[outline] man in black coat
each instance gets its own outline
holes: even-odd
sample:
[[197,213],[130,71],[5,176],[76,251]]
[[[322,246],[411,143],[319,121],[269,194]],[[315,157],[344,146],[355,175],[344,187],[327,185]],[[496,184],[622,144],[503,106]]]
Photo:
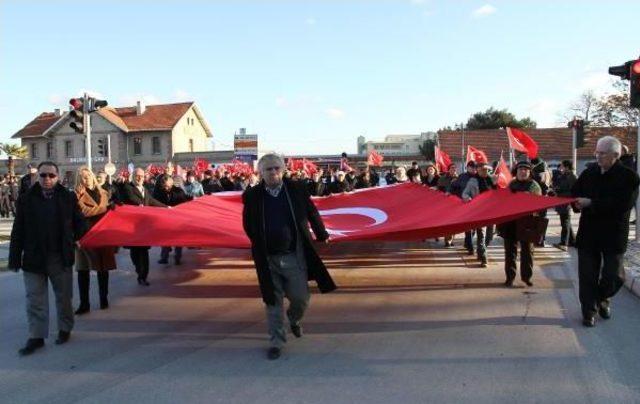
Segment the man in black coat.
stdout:
[[206,196],[215,193],[224,191],[219,179],[213,176],[212,170],[206,170],[204,173],[204,178],[202,182],[203,190]]
[[[477,178],[477,164],[474,160],[469,160],[466,165],[466,172],[457,177],[450,185],[449,193],[450,193],[459,197],[462,198],[462,194],[471,178]],[[473,236],[473,231],[469,231],[465,233],[464,245],[468,252],[468,255],[474,255]]]
[[[122,193],[122,203],[131,205],[144,206],[166,207],[168,206],[156,200],[144,186],[145,178],[145,172],[141,167],[134,170],[132,181],[124,185]],[[130,246],[130,255],[138,276],[137,280],[140,285],[146,286],[150,285],[147,279],[149,271],[149,247],[143,246]]]
[[583,317],[583,324],[588,327],[595,326],[595,314],[599,313],[604,320],[611,316],[610,300],[624,284],[624,274],[623,261],[627,246],[629,231],[629,216],[637,197],[640,180],[637,173],[622,164],[619,159],[621,155],[621,144],[615,137],[606,136],[598,140],[595,153],[597,165],[592,165],[583,171],[572,188],[572,195],[577,198],[576,208],[582,211],[576,241],[578,250],[579,294]]
[[[165,205],[173,207],[186,202],[193,200],[193,197],[187,195],[183,189],[174,185],[173,178],[166,174],[163,174],[158,180],[159,188],[156,189],[153,196],[156,200]],[[160,264],[168,264],[169,254],[173,248],[170,247],[161,247],[161,259],[157,262]],[[174,258],[175,265],[181,265],[182,250],[182,246],[176,246]]]
[[27,192],[34,184],[38,182],[38,171],[37,167],[34,162],[27,165],[27,173],[20,179],[19,196]]
[[76,194],[65,189],[58,181],[59,172],[56,163],[44,162],[38,166],[38,181],[18,199],[16,217],[12,228],[8,267],[14,271],[23,270],[27,302],[27,312],[30,336],[25,347],[18,352],[22,355],[28,355],[44,345],[44,339],[48,337],[49,309],[48,280],[51,284],[55,295],[57,314],[58,336],[55,344],[62,344],[68,341],[74,324],[72,301],[73,278],[72,269],[74,264],[76,243],[86,232],[87,226],[78,204]]
[[315,250],[309,228],[309,223],[318,241],[328,242],[329,237],[322,220],[304,185],[287,179],[283,179],[284,161],[278,154],[266,154],[260,160],[258,165],[263,181],[257,186],[247,189],[243,195],[243,227],[251,242],[253,256],[263,300],[267,307],[267,316],[271,347],[268,351],[268,359],[277,359],[286,341],[286,333],[284,325],[283,300],[286,295],[290,303],[287,314],[292,333],[298,338],[302,336],[301,321],[309,302],[308,280],[315,280],[321,292],[325,293],[335,290],[336,286],[322,261]]

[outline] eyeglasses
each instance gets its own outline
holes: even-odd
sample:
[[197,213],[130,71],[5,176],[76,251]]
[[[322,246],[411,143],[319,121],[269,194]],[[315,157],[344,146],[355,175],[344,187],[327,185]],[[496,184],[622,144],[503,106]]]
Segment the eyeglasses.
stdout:
[[280,171],[281,169],[281,167],[277,166],[272,166],[274,167],[269,167],[265,168],[265,171]]
[[53,173],[41,173],[39,174],[41,178],[48,178],[52,179],[57,177],[57,174]]

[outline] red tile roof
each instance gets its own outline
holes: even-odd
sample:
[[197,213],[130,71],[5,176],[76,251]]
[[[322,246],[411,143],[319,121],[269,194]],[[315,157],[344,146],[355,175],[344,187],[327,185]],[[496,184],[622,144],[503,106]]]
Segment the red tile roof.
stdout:
[[18,132],[11,137],[14,138],[18,138],[39,136],[41,135],[56,122],[61,118],[54,113],[46,113],[42,113],[34,119]]
[[[153,105],[146,106],[144,113],[138,116],[136,112],[136,107],[122,107],[118,108],[106,107],[98,111],[99,114],[125,132],[151,131],[160,130],[171,130],[188,110],[193,106],[194,102],[186,102],[184,103]],[[53,113],[43,113],[11,137],[14,138],[35,137],[40,136],[56,122],[60,118]]]
[[[526,129],[525,131],[532,139],[538,143],[540,157],[546,160],[559,160],[571,158],[572,136],[571,128],[541,128],[539,129]],[[464,132],[464,148],[468,145],[484,150],[490,160],[498,160],[502,151],[507,160],[509,147],[506,130],[496,129],[494,130],[473,130]],[[585,159],[592,157],[597,139],[605,135],[612,135],[618,138],[621,142],[629,147],[631,153],[636,153],[636,138],[637,132],[636,128],[590,128],[588,133],[585,137],[585,146],[578,149],[578,158]],[[462,149],[462,131],[439,131],[438,135],[441,149],[447,153],[453,160],[460,160]]]

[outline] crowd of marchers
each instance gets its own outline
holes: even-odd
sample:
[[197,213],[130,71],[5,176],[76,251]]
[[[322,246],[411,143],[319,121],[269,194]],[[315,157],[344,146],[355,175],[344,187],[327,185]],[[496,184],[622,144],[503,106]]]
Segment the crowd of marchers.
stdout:
[[[58,334],[57,344],[67,343],[76,316],[90,312],[90,270],[97,273],[100,309],[108,309],[109,271],[116,269],[116,247],[82,248],[77,241],[110,210],[121,204],[157,207],[167,209],[203,196],[228,191],[243,191],[246,211],[255,200],[268,201],[275,215],[268,218],[273,234],[264,243],[275,243],[276,253],[265,251],[265,262],[255,262],[262,288],[261,267],[275,259],[272,265],[285,273],[296,259],[296,250],[306,247],[296,244],[296,240],[311,241],[307,222],[302,222],[303,229],[292,225],[288,219],[277,219],[282,212],[293,212],[310,203],[305,201],[312,196],[321,197],[375,187],[411,182],[457,197],[468,203],[481,194],[497,188],[496,164],[467,162],[461,174],[453,163],[440,173],[436,164],[415,162],[409,167],[396,167],[380,174],[373,166],[345,172],[337,168],[318,168],[312,172],[287,170],[283,159],[270,153],[270,167],[260,166],[257,172],[236,173],[212,169],[178,175],[171,164],[155,175],[141,168],[119,174],[112,182],[102,170],[96,174],[86,167],[79,168],[74,187],[62,186],[57,165],[50,161],[31,166],[19,182],[14,178],[0,178],[0,213],[15,216],[12,232],[8,267],[13,270],[23,269],[30,338],[19,353],[27,355],[42,347],[49,331],[48,284],[52,285],[56,298]],[[630,213],[636,198],[639,181],[632,158],[616,138],[607,136],[598,141],[594,161],[577,178],[571,161],[565,160],[552,171],[541,158],[518,160],[512,167],[513,180],[506,187],[513,192],[578,198],[575,203],[555,208],[560,218],[561,236],[555,247],[565,251],[571,246],[579,249],[580,298],[586,327],[595,325],[595,312],[603,318],[610,318],[610,299],[624,283],[622,260],[628,238]],[[473,229],[465,233],[462,245],[469,255],[476,255],[481,268],[488,266],[487,247],[497,234],[503,238],[505,287],[513,287],[517,274],[517,257],[520,253],[520,280],[529,287],[533,286],[534,249],[545,247],[544,229],[537,242],[522,238],[519,228],[522,218],[510,222]],[[149,286],[149,246],[123,246],[129,252],[140,286]],[[181,265],[182,246],[161,247],[159,264],[168,264],[173,249],[173,264]],[[79,305],[75,311],[71,308],[74,266],[77,273]],[[316,239],[328,240],[320,216],[313,218],[315,225]],[[579,229],[576,236],[571,225],[572,212],[582,212]],[[455,247],[455,235],[443,236],[444,248]],[[283,344],[282,326],[278,326],[272,338]],[[18,196],[4,200],[5,186],[9,195],[18,191]],[[323,273],[331,290],[335,287],[328,274]],[[531,217],[543,218],[547,212],[542,210]],[[282,318],[274,310],[273,321],[281,322]],[[301,320],[304,307],[300,307],[296,322]],[[298,292],[306,296],[305,287],[298,285]],[[265,181],[272,174],[273,188]],[[247,233],[252,240],[263,236]],[[252,216],[265,214],[258,209]],[[313,255],[321,267],[320,258]]]

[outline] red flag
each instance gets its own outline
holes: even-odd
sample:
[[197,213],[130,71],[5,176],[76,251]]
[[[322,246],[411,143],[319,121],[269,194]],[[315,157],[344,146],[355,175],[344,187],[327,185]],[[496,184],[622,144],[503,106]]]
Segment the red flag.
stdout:
[[[483,193],[469,202],[431,190],[419,184],[407,183],[392,187],[378,187],[351,193],[313,199],[328,231],[336,241],[362,240],[419,240],[459,233],[491,224],[503,223],[528,214],[572,202],[574,199],[532,195],[527,193],[513,193],[507,190],[491,190]],[[177,206],[169,211],[165,208],[131,206],[125,205],[108,212],[83,238],[81,242],[84,247],[112,246],[177,246],[248,248],[250,243],[242,228],[242,217],[243,205],[240,191],[218,196],[205,196]]]
[[507,127],[506,130],[509,142],[510,148],[516,150],[526,153],[530,159],[537,157],[538,151],[538,145],[528,134],[521,130],[514,128]]
[[314,173],[318,171],[316,164],[310,161],[305,158],[303,158],[302,163],[302,167],[303,171],[307,173],[310,176],[314,174]]
[[477,163],[488,163],[488,160],[486,155],[482,150],[476,149],[476,148],[472,146],[468,146],[467,153],[467,157],[466,162],[473,161]]
[[354,170],[353,169],[350,165],[349,167],[348,161],[346,157],[342,157],[344,158],[341,158],[340,166],[340,170],[345,172],[349,172]]
[[372,150],[369,154],[367,161],[367,162],[369,166],[381,166],[382,161],[385,158],[374,150]]
[[507,188],[509,184],[512,180],[512,175],[510,170],[503,158],[501,157],[500,161],[496,169],[494,174],[497,178],[497,184],[499,188]]
[[433,149],[435,150],[435,154],[436,162],[439,172],[443,173],[447,171],[452,162],[450,157],[447,153],[443,151],[437,146]]

